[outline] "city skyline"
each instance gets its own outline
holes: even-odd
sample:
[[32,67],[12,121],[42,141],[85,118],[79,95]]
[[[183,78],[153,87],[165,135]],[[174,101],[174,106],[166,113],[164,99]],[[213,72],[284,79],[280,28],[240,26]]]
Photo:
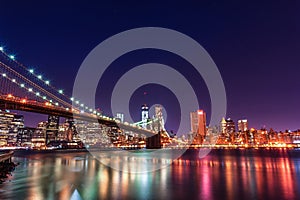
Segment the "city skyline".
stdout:
[[[16,13],[12,16],[7,13],[8,9],[1,11],[1,19],[6,19],[8,15],[11,21],[0,20],[1,31],[0,29],[1,45],[10,53],[15,54],[16,59],[34,67],[36,71],[40,72],[51,80],[57,87],[64,86],[65,93],[71,93],[73,83],[77,70],[87,53],[99,43],[111,35],[130,28],[145,26],[160,26],[177,30],[189,35],[203,45],[216,63],[224,80],[228,103],[227,116],[236,120],[246,118],[250,120],[249,126],[259,128],[264,126],[277,130],[298,129],[300,116],[298,101],[297,75],[299,73],[297,53],[299,45],[299,28],[297,21],[299,15],[295,6],[279,3],[273,4],[259,3],[260,8],[255,9],[250,6],[240,5],[240,10],[233,9],[240,3],[196,3],[187,11],[183,10],[179,16],[176,9],[185,6],[175,2],[172,10],[167,3],[163,3],[161,9],[157,10],[157,17],[151,20],[154,7],[150,5],[141,6],[139,10],[123,4],[116,5],[109,3],[93,5],[86,5],[85,10],[81,10],[81,5],[75,3],[71,5],[63,2],[60,9],[49,3],[48,8],[38,3],[33,7],[23,3],[14,4],[12,0],[2,3],[8,8],[14,7]],[[196,91],[200,107],[206,110],[208,122],[210,118],[210,99],[204,81],[192,78],[193,71],[186,62],[165,52],[146,51],[129,53],[112,64],[103,81],[110,78],[110,86],[104,90],[98,91],[97,99],[98,105],[107,115],[111,115],[109,100],[103,97],[109,95],[115,82],[122,74],[134,66],[145,62],[154,61],[165,63],[180,71],[188,78]],[[145,103],[145,99],[152,104],[157,103],[166,104],[162,98],[171,99],[169,107],[176,107],[177,103],[173,96],[166,89],[155,87],[142,87],[133,95],[132,104]],[[165,125],[169,129],[176,129],[177,119],[168,118]],[[139,111],[131,107],[131,111],[134,119],[138,119]],[[199,20],[197,24],[203,29],[199,32],[197,27],[191,26],[195,19]],[[30,114],[28,118],[34,121],[43,116]],[[25,30],[23,34],[17,34],[16,28],[21,26]],[[144,21],[135,20],[136,13],[143,16]],[[98,28],[91,19],[100,19]],[[176,22],[182,18],[186,24],[182,23],[170,23],[174,20]],[[167,94],[160,99],[154,93]],[[175,18],[169,19],[165,13],[171,14]],[[118,65],[122,65],[122,69],[115,73]],[[278,10],[285,14],[281,16],[276,15]],[[157,20],[160,16],[165,16],[164,20]],[[175,110],[171,113],[175,116],[179,112]],[[55,15],[51,15],[53,9],[57,11]],[[103,16],[110,16],[110,18],[100,18]],[[35,18],[35,14],[39,14],[39,18]],[[85,27],[79,31],[77,27]],[[238,21],[244,22],[237,26]],[[105,34],[101,31],[105,27]],[[123,16],[127,16],[125,22]],[[281,27],[279,32],[277,27]],[[146,90],[147,95],[143,95]]]

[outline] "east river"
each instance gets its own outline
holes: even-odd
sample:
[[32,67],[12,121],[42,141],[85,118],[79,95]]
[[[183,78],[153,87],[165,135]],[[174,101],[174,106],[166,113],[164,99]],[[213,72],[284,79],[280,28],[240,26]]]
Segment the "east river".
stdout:
[[35,199],[39,200],[48,199],[152,199],[260,199],[300,199],[300,150],[287,150],[283,149],[267,150],[252,149],[236,150],[221,149],[212,151],[206,156],[199,156],[200,150],[189,150],[173,162],[168,158],[164,158],[164,154],[155,158],[151,157],[148,151],[135,152],[133,156],[125,157],[121,155],[128,151],[112,152],[108,151],[100,152],[106,157],[97,157],[95,153],[86,152],[16,153],[12,162],[19,163],[12,175],[8,177],[4,183],[0,184],[0,199]]

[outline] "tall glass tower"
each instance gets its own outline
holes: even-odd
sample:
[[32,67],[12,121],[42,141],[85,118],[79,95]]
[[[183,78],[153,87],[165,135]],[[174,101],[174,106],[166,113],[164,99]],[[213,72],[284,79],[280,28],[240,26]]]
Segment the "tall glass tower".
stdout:
[[145,104],[143,105],[142,106],[142,111],[141,115],[142,113],[141,119],[142,117],[142,126],[143,128],[147,128],[147,124],[149,117],[149,109],[147,105]]

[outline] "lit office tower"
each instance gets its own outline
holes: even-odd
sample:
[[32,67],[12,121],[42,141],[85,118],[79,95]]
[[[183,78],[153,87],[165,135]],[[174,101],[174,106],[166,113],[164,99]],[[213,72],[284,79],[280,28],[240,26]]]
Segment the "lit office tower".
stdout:
[[238,120],[238,130],[239,132],[243,132],[248,130],[248,123],[247,119],[241,119],[243,120]]
[[119,121],[123,123],[124,121],[124,114],[122,113],[116,113],[116,117],[115,118],[119,120],[121,120]]
[[9,128],[9,132],[7,142],[8,145],[16,146],[17,142],[17,138],[18,132],[19,129],[24,127],[24,119],[23,115],[18,115],[14,114],[14,117],[10,124]]
[[221,121],[221,133],[225,134],[226,132],[226,121],[224,117],[223,117]]
[[143,105],[142,106],[142,111],[141,115],[142,113],[141,119],[142,117],[142,126],[143,128],[147,128],[147,124],[149,117],[149,109],[147,105],[145,104]]
[[7,144],[8,136],[9,138],[10,125],[14,118],[14,114],[8,112],[4,112],[0,110],[0,147],[2,146],[6,146]]
[[233,120],[229,118],[225,120],[226,122],[226,128],[225,133],[229,135],[230,134],[231,134],[235,132],[235,124]]
[[191,125],[191,132],[203,136],[207,135],[206,134],[206,113],[202,110],[197,110],[196,112],[192,112],[190,113]]
[[59,116],[51,115],[49,115],[48,118],[48,122],[46,130],[46,144],[47,144],[51,141],[55,141],[57,138],[59,127]]

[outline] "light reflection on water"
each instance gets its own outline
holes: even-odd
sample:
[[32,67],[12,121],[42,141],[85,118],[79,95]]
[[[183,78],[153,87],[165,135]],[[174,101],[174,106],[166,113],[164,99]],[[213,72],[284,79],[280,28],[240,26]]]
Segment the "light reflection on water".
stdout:
[[[84,199],[201,199],[295,199],[300,198],[300,163],[299,157],[289,157],[287,151],[282,151],[274,155],[267,151],[253,154],[252,150],[242,150],[242,154],[231,153],[232,150],[214,151],[207,157],[200,159],[196,150],[190,150],[181,158],[174,161],[172,165],[153,172],[145,173],[126,173],[115,170],[100,163],[95,157],[86,152],[47,154],[35,154],[15,157],[13,162],[19,162],[20,164],[6,182],[0,185],[0,199],[70,199],[72,195]],[[112,157],[105,155],[109,162],[113,162],[128,170],[132,167],[136,167],[158,163],[170,163],[172,160],[161,157],[156,159],[148,158],[146,153],[136,158],[128,157],[126,163],[123,156],[118,158],[117,153],[109,153]]]

